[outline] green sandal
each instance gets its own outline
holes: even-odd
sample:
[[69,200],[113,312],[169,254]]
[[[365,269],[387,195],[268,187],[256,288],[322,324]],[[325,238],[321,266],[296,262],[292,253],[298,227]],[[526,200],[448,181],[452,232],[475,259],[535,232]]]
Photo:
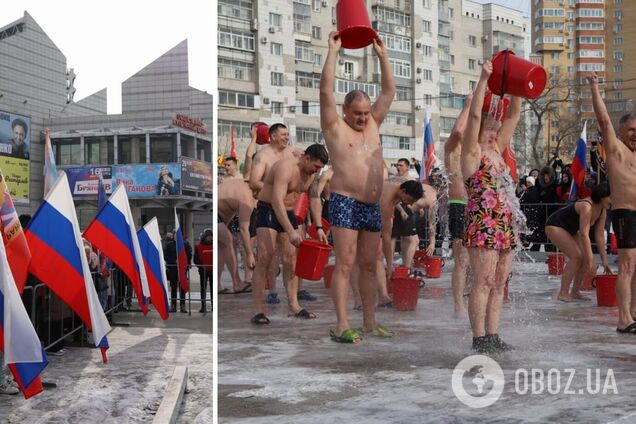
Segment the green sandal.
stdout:
[[335,330],[330,330],[330,336],[333,341],[340,343],[351,343],[355,344],[359,343],[362,339],[359,333],[352,329],[346,329],[339,335],[336,334]]
[[359,328],[355,330],[360,334],[367,334],[383,338],[389,338],[394,336],[395,334],[396,333],[381,325],[378,325],[376,328],[370,331],[366,331],[365,332],[363,328]]

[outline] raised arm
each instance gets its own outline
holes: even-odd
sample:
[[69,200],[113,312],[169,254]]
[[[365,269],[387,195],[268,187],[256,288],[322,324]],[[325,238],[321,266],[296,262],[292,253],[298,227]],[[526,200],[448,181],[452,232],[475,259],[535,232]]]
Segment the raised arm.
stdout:
[[257,153],[253,160],[251,172],[250,171],[249,185],[250,189],[258,193],[263,188],[264,184],[264,180],[266,168],[266,164],[261,158],[262,152]]
[[336,102],[334,94],[336,62],[338,53],[341,47],[341,41],[337,32],[333,31],[329,34],[329,48],[323,69],[320,82],[320,119],[321,129],[325,132],[332,132],[336,127],[339,118],[336,107]]
[[462,109],[454,125],[450,135],[444,146],[445,152],[445,166],[448,168],[449,155],[460,145],[466,126],[469,112],[473,97],[473,93],[472,92],[467,95]]
[[506,118],[501,128],[498,133],[497,141],[500,152],[503,152],[510,143],[515,130],[520,118],[521,106],[521,98],[513,95],[510,105],[508,109]]
[[381,92],[372,107],[371,114],[379,127],[389,111],[391,105],[396,91],[396,86],[390,62],[389,63],[388,51],[382,40],[379,37],[373,40],[373,47],[375,52],[379,59],[381,75]]
[[589,73],[586,77],[590,85],[593,107],[597,121],[603,137],[603,143],[608,153],[615,152],[618,148],[618,143],[610,117],[605,104],[601,96],[599,87],[598,86],[598,77],[596,73]]
[[244,179],[248,181],[250,180],[251,172],[253,164],[253,157],[256,153],[256,149],[257,129],[255,125],[251,130],[251,139],[250,143],[247,148],[244,163]]
[[461,142],[462,144],[462,155],[465,155],[469,153],[476,153],[478,150],[478,140],[481,123],[481,115],[488,79],[492,73],[493,68],[491,61],[487,61],[483,64],[480,79],[474,92],[473,97],[468,114],[465,132]]

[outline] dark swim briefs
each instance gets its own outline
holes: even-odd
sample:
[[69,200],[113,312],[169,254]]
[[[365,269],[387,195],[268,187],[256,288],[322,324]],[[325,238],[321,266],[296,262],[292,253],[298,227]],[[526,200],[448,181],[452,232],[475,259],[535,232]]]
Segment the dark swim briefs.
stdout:
[[611,211],[612,217],[612,226],[617,239],[617,244],[619,249],[629,249],[636,248],[636,211],[627,209],[617,209]]
[[406,237],[416,235],[418,234],[417,222],[418,220],[418,214],[412,212],[406,205],[402,205],[408,215],[406,220],[402,219],[401,213],[397,210],[394,211],[394,216],[393,220],[391,238]]
[[[280,233],[285,231],[279,222],[276,216],[272,205],[266,202],[258,201],[256,211],[256,228],[270,228],[275,230]],[[287,215],[294,229],[299,228],[296,222],[296,218],[293,212],[288,210]]]
[[329,215],[331,219],[330,223],[332,227],[339,227],[359,231],[380,232],[382,228],[380,209],[379,203],[370,204],[361,202],[349,197],[332,192],[330,197],[329,206]]
[[459,200],[449,200],[448,209],[448,214],[449,218],[448,222],[448,226],[451,237],[451,240],[458,239],[463,239],[465,234],[465,216],[466,202]]

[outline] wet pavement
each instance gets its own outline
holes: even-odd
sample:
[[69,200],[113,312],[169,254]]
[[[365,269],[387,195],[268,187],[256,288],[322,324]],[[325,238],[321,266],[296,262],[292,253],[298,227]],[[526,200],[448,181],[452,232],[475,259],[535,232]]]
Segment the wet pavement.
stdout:
[[[504,306],[500,335],[516,350],[491,356],[504,371],[500,381],[489,367],[458,374],[456,390],[461,395],[463,386],[470,406],[491,396],[495,403],[483,408],[473,408],[461,402],[453,392],[453,371],[460,361],[473,354],[470,349],[472,338],[467,317],[454,318],[450,285],[452,261],[448,261],[440,279],[427,279],[414,312],[380,308],[377,313],[378,320],[398,333],[393,339],[367,337],[358,345],[339,344],[330,340],[328,330],[335,327],[335,316],[329,294],[322,282],[305,282],[305,288],[318,295],[318,301],[300,303],[318,315],[318,319],[307,321],[287,317],[286,299],[279,280],[278,285],[282,303],[271,308],[267,315],[273,322],[268,326],[254,326],[248,322],[252,314],[250,295],[225,295],[219,297],[219,423],[323,423],[327,422],[386,423],[440,422],[445,423],[482,422],[509,423],[581,423],[636,422],[636,336],[616,334],[617,307],[597,307],[594,292],[586,293],[593,299],[568,304],[555,300],[561,277],[549,276],[543,256],[535,263],[515,261],[509,299]],[[350,323],[355,327],[361,325],[361,313],[353,310],[353,301],[350,297]],[[483,358],[478,358],[477,365],[485,365]],[[476,385],[485,382],[481,393]],[[227,287],[229,279],[225,273],[223,279]],[[497,401],[497,389],[503,391]]]
[[[130,326],[115,326],[109,335],[108,364],[102,364],[99,349],[77,346],[66,346],[64,356],[49,356],[49,364],[42,374],[42,381],[56,383],[57,388],[45,388],[44,392],[26,401],[21,395],[11,396],[0,396],[0,423],[148,423],[152,421],[176,365],[188,366],[188,392],[184,396],[178,419],[179,423],[211,423],[213,415],[212,387],[213,383],[213,358],[212,313],[198,314],[200,303],[193,300],[200,297],[197,292],[193,294],[192,315],[173,313],[167,321],[163,321],[153,309],[145,317],[139,312],[120,312],[115,315],[115,322],[130,323]],[[193,286],[197,291],[200,284],[193,282]]]

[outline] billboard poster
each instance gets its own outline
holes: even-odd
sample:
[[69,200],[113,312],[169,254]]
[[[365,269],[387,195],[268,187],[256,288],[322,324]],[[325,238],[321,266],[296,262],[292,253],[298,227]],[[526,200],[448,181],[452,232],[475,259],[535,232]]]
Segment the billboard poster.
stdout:
[[0,156],[5,156],[28,160],[30,153],[30,137],[31,121],[29,117],[0,111]]
[[121,183],[125,185],[127,193],[129,198],[138,197],[173,196],[181,194],[181,169],[179,163],[165,163],[163,164],[140,164],[118,165],[112,166],[112,181],[115,187]]
[[112,181],[111,166],[104,166],[102,167],[84,167],[66,168],[62,170],[66,173],[71,192],[74,197],[93,197],[97,196],[98,190],[98,184],[100,176],[102,177],[105,191],[108,194],[112,193]]
[[13,200],[15,204],[29,204],[29,172],[30,164],[29,160],[2,156],[0,154],[0,169],[3,173]]
[[181,157],[181,170],[182,180],[181,185],[183,190],[199,191],[209,193],[213,193],[213,172],[211,163],[197,160],[185,157]]

